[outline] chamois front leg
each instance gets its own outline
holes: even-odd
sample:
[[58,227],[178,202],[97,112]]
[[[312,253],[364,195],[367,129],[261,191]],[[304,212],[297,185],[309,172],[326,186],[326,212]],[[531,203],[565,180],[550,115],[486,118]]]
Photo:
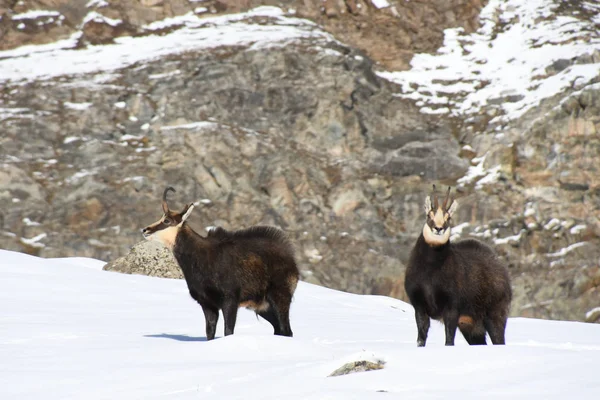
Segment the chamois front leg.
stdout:
[[445,338],[446,336],[445,345],[448,346],[454,346],[454,342],[457,328],[458,324],[459,314],[456,309],[452,308],[445,311],[443,315],[443,319],[445,328]]
[[239,302],[232,299],[229,299],[224,302],[222,309],[224,318],[225,326],[225,336],[233,334],[236,322]]
[[418,347],[425,347],[426,343],[428,332],[430,325],[430,318],[425,311],[425,310],[419,307],[415,307],[415,317],[418,331],[418,335],[417,342]]
[[201,305],[204,313],[206,325],[206,336],[207,340],[212,340],[215,336],[218,318],[219,314],[218,313],[218,309],[205,305]]

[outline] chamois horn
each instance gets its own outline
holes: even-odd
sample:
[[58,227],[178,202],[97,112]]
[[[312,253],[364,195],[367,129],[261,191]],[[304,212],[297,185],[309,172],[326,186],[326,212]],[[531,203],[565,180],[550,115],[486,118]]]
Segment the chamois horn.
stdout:
[[449,205],[448,203],[447,205],[450,194],[451,188],[449,185],[447,192],[444,202],[442,207],[443,207],[444,210],[448,210],[449,206],[450,207],[454,200],[453,196]]
[[167,204],[167,193],[170,191],[176,192],[176,190],[172,187],[168,186],[164,191],[162,199],[162,208],[164,213],[166,214],[169,212],[169,208]]

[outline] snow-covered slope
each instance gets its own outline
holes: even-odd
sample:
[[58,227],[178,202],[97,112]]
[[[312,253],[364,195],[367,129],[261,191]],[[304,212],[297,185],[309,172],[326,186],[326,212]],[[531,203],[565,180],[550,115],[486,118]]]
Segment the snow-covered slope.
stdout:
[[[490,105],[498,105],[501,112],[497,118],[505,122],[518,118],[543,100],[569,89],[580,89],[600,74],[600,62],[590,55],[590,62],[575,61],[578,57],[600,51],[600,39],[597,34],[600,6],[595,1],[583,1],[565,5],[559,1],[537,0],[490,0],[480,14],[481,28],[471,34],[465,34],[462,28],[446,29],[443,47],[435,54],[419,54],[414,57],[409,71],[395,72],[380,72],[381,76],[402,85],[402,92],[399,96],[416,100],[424,113],[459,115],[471,115]],[[561,12],[561,8],[574,7],[570,12]]]
[[[468,347],[462,338],[454,348],[443,347],[443,326],[433,323],[427,348],[415,348],[416,333],[411,307],[400,301],[384,297],[352,295],[302,283],[298,287],[292,309],[293,338],[274,337],[269,325],[246,310],[241,309],[235,335],[208,342],[204,341],[204,323],[201,310],[188,296],[184,281],[125,275],[102,271],[102,262],[89,259],[43,259],[0,250],[0,399],[311,399],[454,398],[469,399],[494,398],[592,399],[600,392],[600,382],[597,378],[600,362],[600,326],[579,323],[518,319],[509,320],[506,346]],[[385,369],[337,377],[327,376],[346,362],[359,359],[386,361]],[[217,332],[222,336],[223,328],[221,323]]]
[[[90,46],[82,50],[76,48],[81,32],[75,33],[71,38],[44,45],[36,45],[22,46],[13,50],[0,51],[0,82],[26,83],[36,79],[51,79],[59,76],[109,72],[140,62],[147,62],[171,55],[184,53],[191,50],[212,49],[222,46],[245,46],[256,49],[272,46],[282,46],[304,37],[334,41],[332,37],[307,20],[285,16],[282,10],[277,7],[257,7],[246,13],[201,18],[192,13],[156,22],[143,27],[147,36],[115,38],[115,44]],[[174,31],[166,34],[161,31],[170,29]]]

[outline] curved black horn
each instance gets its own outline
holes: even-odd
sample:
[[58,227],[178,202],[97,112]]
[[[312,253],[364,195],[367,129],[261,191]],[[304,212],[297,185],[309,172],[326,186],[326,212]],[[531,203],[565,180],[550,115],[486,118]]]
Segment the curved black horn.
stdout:
[[437,210],[438,206],[438,199],[436,191],[436,187],[434,183],[433,185],[433,195],[434,201],[433,210]]
[[167,193],[170,191],[176,192],[176,190],[172,187],[168,186],[164,191],[162,201],[162,207],[165,214],[166,214],[169,212],[169,208],[167,204]]
[[448,202],[449,197],[451,189],[451,188],[449,185],[447,192],[443,205],[444,206],[442,206],[444,210],[447,210],[447,205],[450,206],[452,202],[449,205]]

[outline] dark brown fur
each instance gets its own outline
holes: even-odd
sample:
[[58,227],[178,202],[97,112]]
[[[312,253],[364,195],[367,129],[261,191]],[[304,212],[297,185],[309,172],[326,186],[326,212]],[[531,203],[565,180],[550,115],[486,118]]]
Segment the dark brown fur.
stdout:
[[151,238],[160,228],[165,229],[165,225],[175,226],[177,229],[172,249],[174,256],[183,272],[191,297],[199,303],[203,310],[206,322],[206,336],[209,341],[215,337],[219,310],[222,310],[225,321],[225,335],[233,334],[237,316],[238,307],[248,307],[272,324],[276,335],[293,336],[289,320],[290,305],[299,277],[299,272],[295,261],[292,247],[284,233],[277,228],[260,226],[233,232],[218,228],[210,231],[206,237],[199,236],[182,218],[191,205],[187,205],[181,213],[176,213],[169,210],[162,220],[144,229],[144,236]]
[[[405,277],[405,289],[411,303],[414,307],[418,333],[417,341],[419,346],[425,346],[431,318],[440,319],[445,323],[446,345],[453,345],[457,326],[469,344],[486,344],[486,330],[494,344],[505,344],[505,329],[512,295],[508,271],[506,267],[498,258],[494,250],[482,242],[472,239],[467,239],[453,243],[449,241],[440,245],[430,245],[421,233],[411,253]],[[448,214],[450,206],[443,210],[449,217],[452,211]]]

